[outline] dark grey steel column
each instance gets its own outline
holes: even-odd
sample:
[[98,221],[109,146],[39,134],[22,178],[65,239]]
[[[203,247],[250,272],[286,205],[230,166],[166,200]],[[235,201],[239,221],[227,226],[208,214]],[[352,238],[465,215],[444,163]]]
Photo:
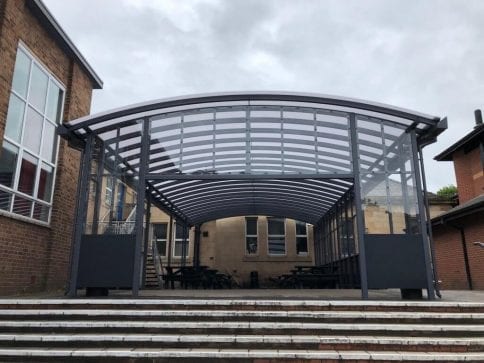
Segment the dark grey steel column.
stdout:
[[68,296],[75,297],[77,293],[77,283],[79,262],[82,234],[84,233],[84,229],[87,216],[87,208],[89,193],[89,183],[90,165],[92,154],[92,149],[94,141],[94,135],[90,134],[86,139],[85,147],[82,153],[80,169],[79,180],[77,195],[77,205],[75,218],[75,224],[73,236],[73,243],[71,257],[71,262],[70,281],[69,285]]
[[[146,265],[147,261],[148,247],[150,235],[150,230],[151,208],[151,194],[147,192],[147,204],[145,224],[144,231],[145,231],[144,236],[143,256],[142,277],[142,285],[143,289],[145,287],[146,277]],[[153,256],[153,262],[155,257],[156,256]]]
[[427,223],[429,235],[430,246],[432,266],[433,270],[433,275],[435,283],[434,282],[434,287],[436,295],[440,298],[442,298],[440,290],[438,272],[435,257],[435,248],[434,244],[432,226],[430,216],[430,212],[429,201],[427,193],[427,188],[425,170],[422,150],[419,146],[419,152],[420,162],[422,177],[424,196],[425,207],[427,215]]
[[171,263],[173,251],[172,252],[173,246],[173,216],[171,213],[170,215],[169,223],[168,246],[167,266],[170,267],[171,267]]
[[142,137],[141,141],[140,156],[140,160],[138,182],[136,208],[136,221],[135,227],[136,235],[134,261],[132,291],[133,296],[138,296],[140,284],[141,272],[142,245],[143,243],[143,228],[144,230],[143,220],[145,212],[145,204],[146,182],[145,178],[148,161],[148,156],[150,140],[150,126],[149,119],[145,118],[143,121]]
[[201,235],[200,237],[201,232],[201,228],[200,224],[195,225],[194,234],[195,232],[194,239],[194,251],[193,262],[193,266],[198,267],[200,266],[200,245]]
[[418,145],[415,130],[411,130],[410,132],[412,148],[413,163],[413,167],[415,175],[415,182],[420,223],[425,263],[426,271],[427,289],[428,299],[431,300],[435,299],[435,294],[433,282],[433,278],[429,245],[430,245],[428,235],[427,224],[423,199],[423,193],[421,185],[421,180],[420,168],[418,158]]
[[100,154],[98,157],[98,164],[96,180],[96,192],[94,205],[93,226],[92,234],[98,234],[99,220],[99,216],[101,201],[102,185],[104,170],[104,164],[105,156],[104,143],[99,141],[99,146]]
[[354,180],[354,200],[356,212],[359,256],[359,260],[360,276],[362,299],[368,299],[368,283],[367,278],[366,255],[364,236],[364,217],[362,207],[360,176],[359,160],[358,156],[357,143],[356,114],[350,112],[350,117],[349,122],[350,124],[352,160]]

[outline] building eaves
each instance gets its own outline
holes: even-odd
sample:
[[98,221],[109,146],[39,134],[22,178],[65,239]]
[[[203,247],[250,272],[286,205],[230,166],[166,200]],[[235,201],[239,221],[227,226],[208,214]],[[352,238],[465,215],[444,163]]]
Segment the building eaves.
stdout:
[[25,3],[33,13],[39,20],[47,31],[51,34],[64,50],[68,54],[74,58],[87,73],[91,79],[95,89],[101,89],[103,86],[103,82],[71,40],[41,0],[29,0]]
[[463,217],[470,214],[479,212],[484,211],[484,193],[478,196],[454,208],[453,208],[446,212],[435,217],[431,219],[432,225],[444,224],[448,221]]
[[480,125],[476,127],[475,126],[474,130],[462,138],[445,150],[441,152],[441,153],[434,157],[435,160],[440,161],[453,161],[453,153],[463,148],[473,148],[478,145],[479,142],[483,142],[484,136],[484,125]]

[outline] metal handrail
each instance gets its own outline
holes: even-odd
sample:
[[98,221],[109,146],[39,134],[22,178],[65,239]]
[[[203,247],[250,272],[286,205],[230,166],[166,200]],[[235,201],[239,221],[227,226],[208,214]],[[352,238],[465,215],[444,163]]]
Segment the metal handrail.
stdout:
[[152,255],[158,282],[159,287],[162,287],[163,283],[162,278],[163,273],[162,266],[162,260],[157,247],[156,241],[152,241],[151,243]]

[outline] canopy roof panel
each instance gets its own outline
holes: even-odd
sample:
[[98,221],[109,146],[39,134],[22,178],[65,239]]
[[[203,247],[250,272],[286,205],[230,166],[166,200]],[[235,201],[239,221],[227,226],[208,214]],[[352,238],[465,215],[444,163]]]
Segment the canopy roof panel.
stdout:
[[[231,215],[262,214],[292,217],[314,223],[351,187],[353,175],[353,150],[358,142],[360,167],[370,172],[382,164],[382,137],[390,144],[397,144],[405,130],[416,129],[420,142],[431,142],[445,127],[439,118],[391,106],[364,101],[332,96],[295,93],[248,92],[198,95],[152,101],[81,118],[66,123],[60,133],[74,143],[82,144],[88,135],[94,134],[104,147],[106,157],[120,173],[138,174],[142,166],[153,197],[161,201],[192,224]],[[359,118],[358,140],[351,140],[350,117]],[[148,150],[147,165],[141,165],[142,150]],[[381,128],[372,127],[374,123],[381,124]]]

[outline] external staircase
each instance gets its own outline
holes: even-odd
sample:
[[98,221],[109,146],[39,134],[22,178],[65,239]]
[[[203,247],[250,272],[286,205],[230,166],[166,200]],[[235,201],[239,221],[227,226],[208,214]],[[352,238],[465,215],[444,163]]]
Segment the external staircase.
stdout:
[[308,360],[312,362],[372,362],[376,361],[447,362],[461,361],[484,362],[484,304],[473,303],[424,302],[279,300],[228,299],[102,299],[0,300],[0,362],[11,361],[148,362],[297,362]]

